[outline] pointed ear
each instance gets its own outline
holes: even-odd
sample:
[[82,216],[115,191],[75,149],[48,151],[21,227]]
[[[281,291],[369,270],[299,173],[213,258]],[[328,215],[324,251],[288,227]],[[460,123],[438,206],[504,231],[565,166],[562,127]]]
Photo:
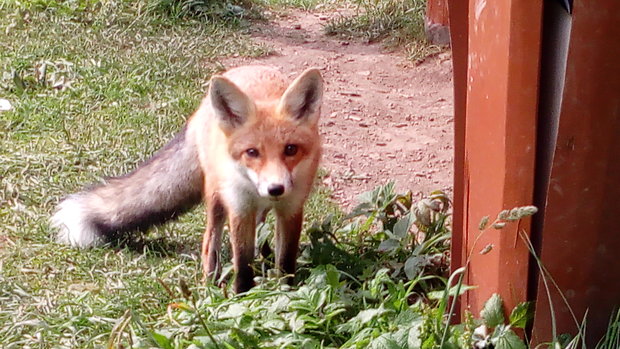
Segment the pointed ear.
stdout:
[[252,100],[233,83],[225,77],[219,76],[213,76],[210,82],[209,96],[214,113],[219,120],[220,127],[227,133],[246,122],[249,116],[254,114],[255,106]]
[[292,82],[283,95],[278,106],[278,113],[292,118],[302,123],[307,122],[314,124],[318,122],[322,102],[323,90],[323,80],[318,69],[308,69],[302,73],[299,77]]

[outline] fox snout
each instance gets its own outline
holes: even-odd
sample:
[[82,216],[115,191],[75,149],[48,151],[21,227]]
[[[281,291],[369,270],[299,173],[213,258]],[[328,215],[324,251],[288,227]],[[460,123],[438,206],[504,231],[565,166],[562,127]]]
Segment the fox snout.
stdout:
[[268,192],[270,196],[276,197],[280,196],[285,192],[285,188],[284,185],[278,184],[271,184],[268,188]]
[[287,174],[284,178],[269,178],[261,180],[259,179],[258,191],[260,196],[263,197],[273,199],[278,199],[286,196],[290,192],[292,187],[292,183],[290,179],[290,175]]
[[256,171],[250,168],[247,168],[248,177],[254,185],[260,197],[271,199],[279,199],[287,196],[291,191],[293,185],[292,182],[291,174],[284,169],[275,173],[271,171]]

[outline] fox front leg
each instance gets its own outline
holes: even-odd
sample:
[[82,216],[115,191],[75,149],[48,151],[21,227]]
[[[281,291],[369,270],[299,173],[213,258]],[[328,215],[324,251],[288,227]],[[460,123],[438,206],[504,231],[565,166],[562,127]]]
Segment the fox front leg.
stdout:
[[226,218],[225,209],[218,198],[212,198],[207,205],[206,211],[207,221],[207,226],[203,238],[201,254],[202,260],[203,271],[205,279],[212,278],[217,279],[221,268],[220,255],[222,244],[222,233]]
[[233,265],[236,275],[234,283],[234,291],[237,293],[245,292],[254,286],[254,274],[252,264],[254,257],[255,234],[256,226],[256,213],[246,215],[242,216],[230,215],[229,218],[230,236],[233,255]]
[[[300,236],[302,227],[303,215],[303,208],[292,212],[285,209],[276,209],[276,216],[277,220],[276,225],[276,264],[280,271],[287,275],[294,275],[296,270],[296,261],[298,253]],[[287,281],[290,285],[293,281],[293,277],[288,276]]]

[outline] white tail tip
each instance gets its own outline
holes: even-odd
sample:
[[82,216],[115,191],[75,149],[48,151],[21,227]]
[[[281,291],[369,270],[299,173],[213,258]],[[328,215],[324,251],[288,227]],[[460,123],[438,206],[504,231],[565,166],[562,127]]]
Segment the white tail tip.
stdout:
[[89,210],[83,202],[83,196],[77,194],[70,196],[59,204],[56,211],[51,219],[51,225],[58,229],[57,242],[83,248],[98,246],[104,243],[100,233],[89,217]]

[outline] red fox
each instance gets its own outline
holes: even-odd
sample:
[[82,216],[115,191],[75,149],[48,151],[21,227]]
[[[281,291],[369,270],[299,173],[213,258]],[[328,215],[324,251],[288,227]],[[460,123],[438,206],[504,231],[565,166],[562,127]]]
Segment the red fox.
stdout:
[[233,290],[243,292],[253,287],[253,262],[256,224],[263,219],[268,211],[273,209],[276,216],[275,250],[277,267],[285,274],[294,274],[303,216],[303,206],[312,187],[321,154],[321,146],[318,127],[323,91],[323,80],[318,69],[307,69],[289,85],[283,75],[274,68],[263,66],[246,66],[230,70],[222,75],[212,77],[207,95],[181,132],[152,157],[129,174],[107,180],[104,184],[70,195],[61,202],[52,218],[52,225],[58,229],[58,241],[80,247],[100,245],[121,234],[143,229],[170,220],[205,199],[206,204],[207,226],[203,238],[201,254],[205,276],[217,274],[221,265],[219,259],[224,223],[228,220],[236,277]]

